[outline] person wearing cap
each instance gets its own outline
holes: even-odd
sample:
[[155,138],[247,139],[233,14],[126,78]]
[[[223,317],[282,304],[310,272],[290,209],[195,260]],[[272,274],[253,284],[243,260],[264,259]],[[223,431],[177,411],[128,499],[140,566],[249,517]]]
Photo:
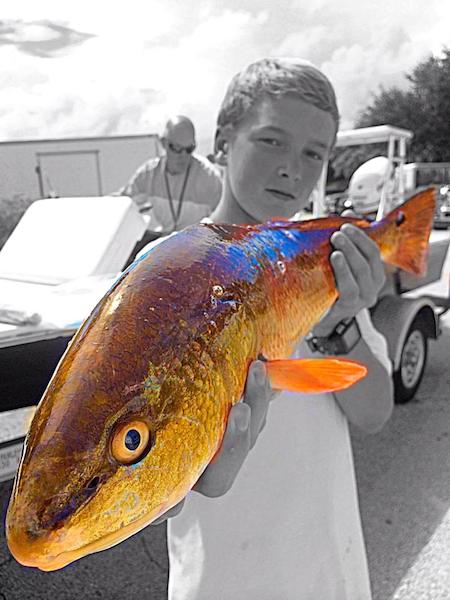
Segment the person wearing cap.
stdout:
[[184,116],[178,115],[167,120],[161,140],[165,153],[161,156],[149,160],[139,167],[125,186],[118,191],[120,195],[130,196],[142,212],[148,212],[150,219],[148,229],[154,232],[168,233],[198,222],[210,215],[217,205],[221,197],[222,183],[219,170],[205,158],[195,153],[196,146],[195,129],[191,120]]

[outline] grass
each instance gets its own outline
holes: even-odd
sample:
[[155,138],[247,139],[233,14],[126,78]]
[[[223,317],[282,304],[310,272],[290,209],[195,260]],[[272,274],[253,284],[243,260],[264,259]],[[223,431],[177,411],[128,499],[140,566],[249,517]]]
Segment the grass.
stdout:
[[22,196],[15,196],[11,198],[0,198],[0,249],[1,249],[16,226],[25,211],[32,203],[35,199],[26,198]]

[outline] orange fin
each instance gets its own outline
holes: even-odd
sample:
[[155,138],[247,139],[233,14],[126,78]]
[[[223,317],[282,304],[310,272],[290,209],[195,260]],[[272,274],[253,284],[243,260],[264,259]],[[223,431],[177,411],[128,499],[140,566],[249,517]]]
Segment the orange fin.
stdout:
[[414,195],[404,203],[389,213],[383,220],[387,222],[395,221],[398,226],[399,241],[395,255],[386,258],[387,262],[413,274],[425,275],[427,266],[429,237],[432,230],[436,199],[436,193],[434,188],[428,188]]
[[334,358],[325,358],[321,359],[299,359],[269,360],[265,364],[273,389],[309,393],[316,393],[337,391],[349,387],[367,375],[367,368],[360,363],[350,360]]

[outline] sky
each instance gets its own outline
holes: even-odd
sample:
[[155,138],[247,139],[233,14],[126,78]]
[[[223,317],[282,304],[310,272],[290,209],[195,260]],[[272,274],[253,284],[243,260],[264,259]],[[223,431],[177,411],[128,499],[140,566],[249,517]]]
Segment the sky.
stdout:
[[341,129],[351,128],[360,111],[364,109],[381,87],[408,86],[404,75],[420,61],[450,45],[450,3],[445,0],[341,0],[334,2],[327,0],[130,0],[120,3],[112,0],[2,0],[0,12],[0,141],[8,140],[160,133],[167,118],[173,114],[187,114],[196,125],[200,151],[210,152],[217,111],[231,77],[249,63],[265,56],[299,56],[313,62],[328,75],[336,89],[341,116]]

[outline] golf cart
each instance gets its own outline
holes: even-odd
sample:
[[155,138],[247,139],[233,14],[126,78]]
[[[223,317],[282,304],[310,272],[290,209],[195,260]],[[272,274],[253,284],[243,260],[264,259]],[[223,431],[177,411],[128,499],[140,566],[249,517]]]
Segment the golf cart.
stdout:
[[[450,307],[449,292],[446,297],[433,296],[423,292],[422,287],[440,280],[450,241],[450,232],[431,231],[427,274],[423,278],[416,277],[395,268],[386,267],[386,283],[380,294],[378,302],[371,310],[373,324],[386,338],[393,367],[393,383],[396,403],[405,403],[413,398],[420,384],[426,367],[428,339],[437,339],[440,333],[440,318]],[[386,156],[375,157],[362,165],[354,172],[345,196],[347,202],[341,203],[342,208],[351,207],[357,213],[374,216],[379,220],[392,209],[401,204],[411,195],[411,190],[406,191],[405,176],[406,144],[413,136],[411,131],[387,125],[338,132],[336,147],[346,147],[364,144],[387,143]],[[327,212],[325,188],[327,168],[326,164],[315,198],[313,212],[315,216],[325,216]]]

